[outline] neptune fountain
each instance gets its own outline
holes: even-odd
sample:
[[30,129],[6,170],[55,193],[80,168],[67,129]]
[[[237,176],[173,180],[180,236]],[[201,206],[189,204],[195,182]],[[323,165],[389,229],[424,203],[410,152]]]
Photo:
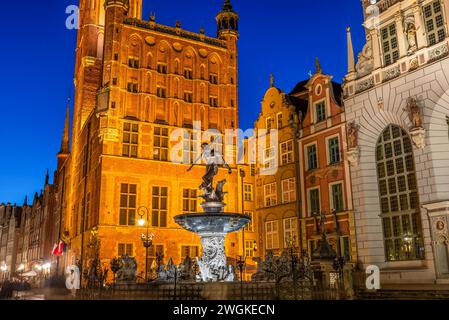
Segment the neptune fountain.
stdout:
[[208,282],[231,282],[235,280],[235,274],[233,266],[228,266],[225,250],[225,239],[227,234],[238,231],[247,225],[252,220],[249,216],[236,213],[224,213],[225,202],[223,202],[226,192],[223,190],[226,180],[218,181],[215,188],[213,186],[214,177],[218,174],[218,168],[221,162],[231,175],[232,170],[224,160],[222,155],[214,148],[214,139],[212,138],[210,144],[206,143],[202,143],[202,154],[192,165],[188,170],[189,172],[201,158],[206,164],[206,173],[203,177],[203,181],[199,188],[204,192],[200,197],[205,201],[200,205],[205,212],[179,215],[174,218],[176,223],[185,229],[200,235],[203,252],[202,258],[197,257],[197,261],[200,273],[197,280]]

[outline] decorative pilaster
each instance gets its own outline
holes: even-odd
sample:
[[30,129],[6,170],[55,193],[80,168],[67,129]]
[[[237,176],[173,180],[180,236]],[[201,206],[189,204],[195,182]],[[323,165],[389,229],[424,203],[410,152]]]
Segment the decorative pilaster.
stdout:
[[377,29],[372,29],[371,31],[370,29],[370,33],[372,44],[373,55],[374,61],[374,65],[373,69],[375,70],[381,67],[382,65],[381,55],[382,55],[381,51],[380,46],[379,34]]
[[417,43],[418,50],[422,48],[427,46],[427,41],[425,33],[425,27],[423,21],[422,14],[422,10],[421,5],[417,4],[413,7],[413,11],[415,22],[416,31]]
[[407,50],[405,40],[405,35],[403,21],[403,16],[401,12],[398,12],[395,16],[395,22],[397,33],[398,46],[399,52],[399,57],[403,57],[407,54]]

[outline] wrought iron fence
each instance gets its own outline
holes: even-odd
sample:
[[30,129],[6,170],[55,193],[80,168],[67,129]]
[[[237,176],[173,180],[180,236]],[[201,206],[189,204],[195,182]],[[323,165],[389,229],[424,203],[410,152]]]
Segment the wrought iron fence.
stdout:
[[319,283],[312,284],[309,282],[299,281],[295,284],[291,281],[288,280],[279,282],[240,282],[212,284],[204,283],[181,283],[175,286],[174,284],[137,284],[117,285],[103,290],[93,289],[87,289],[81,290],[76,294],[76,299],[85,300],[247,300],[245,301],[260,300],[338,300],[346,298],[344,287],[340,284],[336,284],[331,286],[326,286]]

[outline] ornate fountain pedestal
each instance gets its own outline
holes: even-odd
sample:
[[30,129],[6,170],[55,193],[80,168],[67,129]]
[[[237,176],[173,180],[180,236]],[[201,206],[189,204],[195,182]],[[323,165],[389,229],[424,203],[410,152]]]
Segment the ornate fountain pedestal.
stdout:
[[201,259],[197,258],[200,273],[199,280],[206,282],[231,282],[235,280],[235,274],[233,266],[228,266],[225,250],[225,239],[228,234],[240,230],[251,221],[250,217],[245,215],[233,213],[224,213],[223,211],[225,204],[221,202],[206,202],[201,205],[206,212],[180,215],[175,217],[175,222],[185,229],[192,232],[197,233],[200,237],[203,250],[203,255]]

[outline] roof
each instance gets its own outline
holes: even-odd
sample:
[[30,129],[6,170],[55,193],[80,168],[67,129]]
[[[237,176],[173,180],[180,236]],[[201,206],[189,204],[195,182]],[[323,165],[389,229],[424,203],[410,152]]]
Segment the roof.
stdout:
[[297,97],[291,95],[287,95],[285,96],[289,103],[290,104],[295,106],[295,110],[298,115],[300,111],[304,116],[307,112],[309,103],[308,104],[308,100]]
[[[333,94],[334,97],[336,102],[339,106],[342,106],[342,94],[343,92],[341,84],[333,81],[331,81]],[[310,79],[306,80],[305,80],[298,82],[291,92],[290,91],[289,95],[295,95],[299,93],[301,93],[307,90],[306,86]]]
[[336,82],[332,81],[332,87],[335,100],[339,106],[342,106],[343,104],[342,98],[343,90],[341,84]]
[[292,95],[302,92],[306,90],[306,85],[309,81],[309,78],[308,80],[304,80],[299,82],[289,94]]

